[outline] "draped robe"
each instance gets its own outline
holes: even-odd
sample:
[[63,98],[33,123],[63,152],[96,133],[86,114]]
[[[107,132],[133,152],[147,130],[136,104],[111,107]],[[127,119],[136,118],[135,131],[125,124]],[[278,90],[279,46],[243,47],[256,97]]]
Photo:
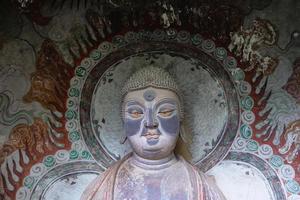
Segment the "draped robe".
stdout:
[[175,162],[165,168],[164,167],[155,169],[144,169],[134,165],[132,161],[132,154],[129,154],[121,160],[117,162],[98,177],[88,186],[81,197],[81,200],[125,200],[123,199],[132,200],[210,200],[225,200],[225,198],[212,179],[204,174],[195,167],[186,161],[181,157],[177,157]]

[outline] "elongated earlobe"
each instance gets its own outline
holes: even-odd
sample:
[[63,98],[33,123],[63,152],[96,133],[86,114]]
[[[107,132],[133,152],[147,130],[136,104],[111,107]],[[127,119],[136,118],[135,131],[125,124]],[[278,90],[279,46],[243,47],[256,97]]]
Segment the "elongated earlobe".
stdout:
[[179,136],[175,149],[175,153],[180,155],[184,157],[185,159],[190,161],[192,160],[192,156],[191,152],[190,152],[188,147],[191,142],[191,137],[190,139],[186,133],[184,126],[183,126],[181,122],[181,124]]
[[180,130],[179,134],[184,143],[188,143],[187,144],[190,142],[187,137],[186,134],[185,128],[182,123],[182,121],[180,125]]

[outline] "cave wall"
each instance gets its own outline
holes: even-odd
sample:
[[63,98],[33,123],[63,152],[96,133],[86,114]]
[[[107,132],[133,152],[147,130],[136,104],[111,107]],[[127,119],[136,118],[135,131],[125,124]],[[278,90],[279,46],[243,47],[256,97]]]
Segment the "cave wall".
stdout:
[[[238,129],[223,137],[220,143],[210,138],[210,150],[224,144],[226,152],[213,153],[208,163],[214,162],[214,166],[199,165],[209,174],[214,175],[219,186],[228,199],[281,199],[295,200],[300,199],[300,137],[300,19],[300,4],[297,0],[249,1],[204,1],[140,1],[128,0],[112,1],[81,0],[19,1],[12,0],[0,2],[0,149],[1,176],[0,181],[0,199],[35,199],[42,196],[46,199],[78,199],[83,190],[90,181],[105,170],[108,166],[127,152],[126,148],[120,150],[124,154],[107,152],[118,138],[109,137],[103,140],[107,145],[101,148],[101,138],[82,130],[85,125],[82,121],[89,121],[83,114],[91,103],[90,99],[97,94],[92,92],[95,87],[95,83],[101,74],[100,84],[105,85],[114,84],[120,77],[110,63],[118,62],[115,68],[122,65],[121,60],[129,58],[124,65],[132,66],[159,61],[167,66],[176,66],[175,61],[182,62],[178,52],[197,58],[197,52],[202,52],[210,58],[217,61],[229,75],[238,94]],[[114,119],[100,118],[92,122],[98,131],[110,127],[108,132],[120,132],[121,126]],[[151,49],[158,51],[171,50],[177,54],[158,55],[150,53]],[[187,71],[196,73],[199,66],[195,63],[191,63]],[[112,94],[102,98],[107,103],[117,101]],[[130,54],[145,53],[138,58],[132,58]],[[185,91],[194,88],[192,84],[185,87]]]

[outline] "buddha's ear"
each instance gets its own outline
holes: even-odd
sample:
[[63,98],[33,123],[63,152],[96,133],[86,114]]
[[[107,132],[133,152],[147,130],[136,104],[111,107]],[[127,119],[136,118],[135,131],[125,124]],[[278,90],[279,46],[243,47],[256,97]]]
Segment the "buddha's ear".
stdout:
[[191,153],[188,148],[192,141],[192,138],[190,134],[189,135],[190,131],[187,131],[186,127],[181,121],[180,131],[179,136],[180,136],[177,142],[175,150],[175,153],[180,155],[184,157],[186,160],[191,161],[192,159],[192,157]]
[[175,154],[180,155],[185,158],[185,160],[191,161],[192,160],[192,156],[188,148],[187,142],[186,144],[181,137],[179,137],[174,151],[175,151]]
[[187,140],[185,132],[185,128],[181,120],[180,130],[179,134],[181,139],[182,139],[184,143],[188,143]]
[[185,144],[186,143],[188,145],[192,143],[192,137],[191,133],[192,133],[189,129],[185,122],[183,121],[181,121],[180,126],[180,133],[179,133],[181,138]]

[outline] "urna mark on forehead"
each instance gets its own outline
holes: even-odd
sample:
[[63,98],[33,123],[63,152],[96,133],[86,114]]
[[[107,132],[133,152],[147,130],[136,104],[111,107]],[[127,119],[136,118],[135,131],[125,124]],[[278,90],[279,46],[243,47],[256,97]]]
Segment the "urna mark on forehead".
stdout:
[[144,99],[147,101],[153,101],[156,97],[157,95],[155,91],[151,89],[146,89],[146,90],[143,95]]

